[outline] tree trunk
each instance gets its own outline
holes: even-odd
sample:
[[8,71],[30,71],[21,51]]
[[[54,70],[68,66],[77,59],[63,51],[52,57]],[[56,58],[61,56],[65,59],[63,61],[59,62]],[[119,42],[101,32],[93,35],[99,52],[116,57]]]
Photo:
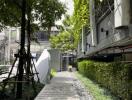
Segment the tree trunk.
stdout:
[[31,28],[30,21],[30,17],[31,11],[29,7],[28,12],[28,18],[27,31],[28,42],[27,49],[27,57],[28,55],[27,64],[27,72],[26,70],[27,74],[27,79],[28,83],[27,81],[28,85],[30,80],[29,78],[30,74],[31,63],[31,59],[30,46],[31,42],[30,44],[31,39],[30,41],[31,37],[30,35],[31,33]]
[[51,27],[48,27],[48,41],[50,38],[51,33],[50,35],[51,30]]
[[21,26],[21,40],[20,44],[21,42],[20,47],[20,51],[19,60],[18,71],[18,75],[17,82],[18,80],[17,84],[17,87],[16,98],[22,98],[22,87],[23,75],[24,69],[23,68],[25,56],[25,26],[26,22],[25,18],[26,6],[26,0],[22,0],[22,11]]

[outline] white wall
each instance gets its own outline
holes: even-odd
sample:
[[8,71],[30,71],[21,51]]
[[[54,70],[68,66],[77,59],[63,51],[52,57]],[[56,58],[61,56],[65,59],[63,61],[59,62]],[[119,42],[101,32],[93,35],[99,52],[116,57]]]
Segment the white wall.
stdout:
[[118,27],[124,26],[128,26],[130,23],[130,16],[131,18],[130,13],[130,0],[114,0],[114,4],[115,10],[114,9],[115,17],[115,25],[116,29]]
[[49,50],[51,58],[51,60],[50,64],[51,68],[53,68],[57,70],[55,71],[60,71],[61,65],[61,55],[60,51],[55,49],[50,49],[52,50]]

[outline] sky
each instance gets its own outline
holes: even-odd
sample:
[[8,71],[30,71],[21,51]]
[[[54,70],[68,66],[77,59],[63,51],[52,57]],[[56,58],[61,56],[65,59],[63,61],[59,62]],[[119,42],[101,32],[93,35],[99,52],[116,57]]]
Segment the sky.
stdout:
[[[61,2],[65,4],[67,9],[66,15],[67,14],[71,16],[73,13],[74,9],[73,5],[74,6],[73,0],[58,0]],[[60,25],[61,24],[63,19],[64,19],[64,16],[61,17],[63,18],[55,23],[58,25]]]
[[58,0],[61,2],[65,4],[68,9],[67,8],[67,13],[70,15],[74,14],[73,13],[74,8],[73,5],[73,0]]

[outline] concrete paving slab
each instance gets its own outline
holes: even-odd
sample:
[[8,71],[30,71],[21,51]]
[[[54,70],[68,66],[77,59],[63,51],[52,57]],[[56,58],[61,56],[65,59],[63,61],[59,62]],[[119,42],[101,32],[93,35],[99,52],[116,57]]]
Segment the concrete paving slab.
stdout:
[[72,72],[60,72],[51,80],[50,84],[47,84],[41,91],[35,99],[36,100],[92,100],[92,98],[85,89],[79,82]]

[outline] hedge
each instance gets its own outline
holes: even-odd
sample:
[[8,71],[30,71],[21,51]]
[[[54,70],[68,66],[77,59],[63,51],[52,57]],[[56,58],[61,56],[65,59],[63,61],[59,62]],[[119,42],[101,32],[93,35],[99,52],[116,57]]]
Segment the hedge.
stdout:
[[113,62],[111,63],[99,62],[91,61],[83,60],[85,61],[78,62],[78,68],[80,73],[89,78],[101,84],[101,86],[103,86],[111,91],[111,92],[119,97],[124,100],[132,100],[132,64],[130,63]]

